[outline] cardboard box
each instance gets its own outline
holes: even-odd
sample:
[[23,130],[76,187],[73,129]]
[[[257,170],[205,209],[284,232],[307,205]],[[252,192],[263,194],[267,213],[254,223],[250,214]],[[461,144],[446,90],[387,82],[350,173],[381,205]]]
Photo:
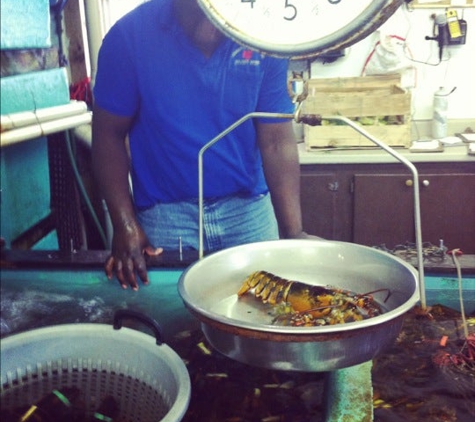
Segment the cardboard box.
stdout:
[[411,94],[400,88],[400,75],[395,75],[340,78],[310,79],[307,83],[308,95],[302,106],[302,113],[320,114],[323,118],[322,126],[304,126],[304,136],[307,149],[335,147],[375,147],[376,145],[358,132],[343,123],[333,122],[324,119],[330,116],[343,116],[357,122],[370,134],[389,146],[409,148],[411,141]]

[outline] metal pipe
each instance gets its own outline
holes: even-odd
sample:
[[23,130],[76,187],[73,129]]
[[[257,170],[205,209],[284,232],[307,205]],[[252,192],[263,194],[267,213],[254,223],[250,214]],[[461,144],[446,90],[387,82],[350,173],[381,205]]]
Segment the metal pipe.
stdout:
[[387,152],[407,167],[408,167],[413,176],[414,182],[414,216],[415,226],[416,246],[418,266],[420,297],[421,305],[422,309],[426,309],[426,300],[422,246],[421,220],[420,213],[420,204],[419,181],[418,171],[414,165],[406,158],[387,145],[378,140],[361,127],[346,117],[338,116],[323,117],[327,120],[336,120],[344,123],[351,127],[369,140],[377,145]]
[[246,121],[252,118],[273,118],[277,119],[280,118],[293,119],[295,114],[288,114],[257,112],[253,112],[244,116],[215,137],[201,148],[198,154],[198,195],[199,217],[199,259],[202,259],[204,253],[203,248],[203,206],[204,208],[203,199],[203,153],[225,136]]
[[[380,147],[406,166],[411,171],[414,181],[414,213],[417,257],[421,308],[426,309],[426,302],[422,248],[422,240],[420,210],[419,175],[415,166],[408,160],[389,146],[383,143],[374,137],[361,127],[346,117],[338,116],[322,117],[327,120],[332,120],[342,122],[349,126],[372,142]],[[313,115],[301,115],[299,106],[294,114],[254,112],[246,115],[237,121],[215,137],[201,148],[198,155],[198,185],[199,227],[199,259],[203,259],[203,219],[204,215],[203,192],[203,156],[204,152],[237,127],[246,121],[252,118],[257,118],[294,119],[298,123],[304,123],[314,125],[322,120],[321,116]]]

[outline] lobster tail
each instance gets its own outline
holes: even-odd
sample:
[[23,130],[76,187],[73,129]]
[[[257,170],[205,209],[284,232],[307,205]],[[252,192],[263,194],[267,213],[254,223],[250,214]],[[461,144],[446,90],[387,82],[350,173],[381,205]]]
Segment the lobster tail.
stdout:
[[273,305],[286,301],[291,288],[294,282],[265,271],[257,271],[253,273],[245,280],[237,294],[241,296],[253,289],[255,297],[259,298],[264,303],[269,303]]
[[239,297],[252,290],[255,297],[265,304],[278,305],[283,309],[284,314],[277,317],[274,321],[289,321],[290,325],[300,326],[305,325],[311,326],[333,324],[355,321],[359,321],[363,319],[379,315],[383,312],[380,307],[373,299],[370,292],[362,295],[339,289],[333,289],[315,285],[309,285],[301,282],[289,280],[265,271],[257,271],[248,276],[237,293]]

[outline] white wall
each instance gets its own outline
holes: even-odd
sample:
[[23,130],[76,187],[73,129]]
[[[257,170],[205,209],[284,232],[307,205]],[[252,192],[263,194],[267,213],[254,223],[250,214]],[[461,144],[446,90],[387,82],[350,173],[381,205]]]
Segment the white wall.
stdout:
[[[461,46],[450,46],[445,48],[443,61],[439,65],[434,65],[412,62],[415,69],[410,75],[414,75],[414,82],[415,86],[412,90],[413,105],[412,120],[428,120],[432,119],[434,92],[441,86],[451,89],[456,86],[456,90],[449,97],[448,119],[456,119],[473,120],[475,130],[475,8],[457,9],[459,19],[466,19],[468,26],[466,40],[466,44]],[[433,21],[430,15],[443,13],[445,9],[417,9],[409,11],[403,6],[380,28],[381,33],[400,36],[406,39],[406,43],[413,59],[421,62],[434,64],[438,62],[439,49],[436,41],[427,41],[424,37],[433,35]],[[379,33],[374,33],[346,50],[346,56],[331,64],[323,64],[319,61],[312,64],[311,69],[311,77],[335,77],[360,76],[366,60],[379,37]],[[147,0],[101,0],[106,7],[109,20],[112,23],[130,9]],[[91,51],[92,56],[96,57],[98,51]],[[91,4],[91,0],[86,1]]]
[[[467,21],[467,31],[466,44],[461,46],[450,46],[445,48],[443,61],[439,64],[435,65],[412,62],[415,69],[415,86],[412,90],[413,98],[413,109],[412,116],[413,120],[426,120],[432,118],[433,108],[432,104],[434,92],[441,86],[451,89],[456,86],[456,90],[449,96],[448,119],[469,119],[475,123],[475,8],[457,9],[458,17]],[[396,35],[406,38],[406,43],[413,59],[420,62],[436,64],[439,60],[439,50],[437,42],[425,40],[425,36],[432,36],[433,30],[433,21],[430,16],[434,13],[438,14],[443,13],[445,9],[417,9],[409,12],[403,5],[380,29],[383,34]],[[347,49],[346,56],[331,64],[323,64],[319,61],[312,64],[311,69],[311,77],[337,77],[360,76],[367,58],[379,38],[379,34],[375,33]]]

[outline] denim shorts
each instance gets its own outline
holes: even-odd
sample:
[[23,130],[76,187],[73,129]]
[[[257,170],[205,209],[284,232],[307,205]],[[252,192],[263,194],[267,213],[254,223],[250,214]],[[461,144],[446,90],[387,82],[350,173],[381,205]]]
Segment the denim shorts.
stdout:
[[[268,240],[275,240],[279,238],[278,227],[269,193],[253,197],[230,196],[214,199],[205,199],[203,209],[203,247],[206,252],[211,252],[242,244]],[[160,203],[150,208],[138,211],[138,219],[150,242],[156,247],[161,247],[165,250],[178,250],[181,241],[183,250],[199,250],[198,200],[191,200],[172,203]]]

